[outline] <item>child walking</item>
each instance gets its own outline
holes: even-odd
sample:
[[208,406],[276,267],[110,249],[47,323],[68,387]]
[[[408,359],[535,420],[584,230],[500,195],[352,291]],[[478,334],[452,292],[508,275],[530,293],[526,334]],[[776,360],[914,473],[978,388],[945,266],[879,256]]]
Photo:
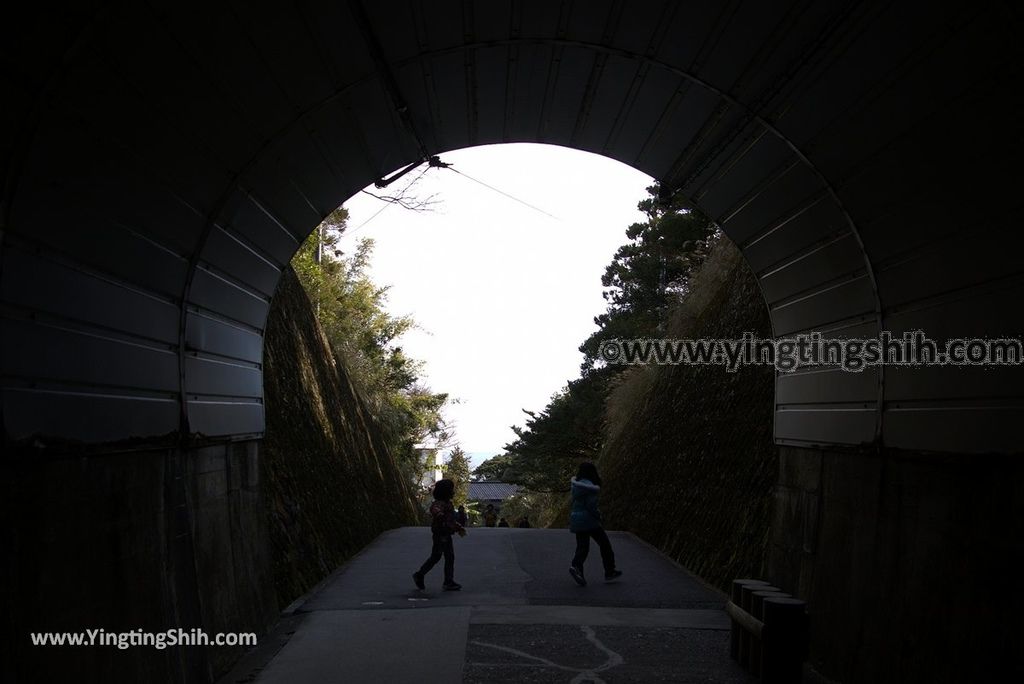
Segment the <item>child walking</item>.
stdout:
[[569,571],[574,580],[581,586],[586,586],[584,571],[584,563],[589,553],[590,539],[594,538],[600,549],[604,570],[605,581],[611,581],[621,576],[622,572],[616,569],[614,553],[607,534],[603,528],[601,516],[597,504],[601,481],[595,465],[589,462],[580,463],[576,477],[571,479],[571,498],[570,531],[575,534],[577,546]]
[[443,479],[436,482],[434,489],[434,500],[430,508],[432,538],[433,542],[431,554],[418,571],[414,572],[412,576],[415,584],[421,590],[425,589],[424,577],[443,556],[444,560],[444,579],[443,588],[447,591],[458,591],[462,586],[455,582],[453,577],[454,567],[454,555],[452,535],[456,533],[465,536],[465,528],[456,519],[452,501],[454,494],[454,482],[449,479]]

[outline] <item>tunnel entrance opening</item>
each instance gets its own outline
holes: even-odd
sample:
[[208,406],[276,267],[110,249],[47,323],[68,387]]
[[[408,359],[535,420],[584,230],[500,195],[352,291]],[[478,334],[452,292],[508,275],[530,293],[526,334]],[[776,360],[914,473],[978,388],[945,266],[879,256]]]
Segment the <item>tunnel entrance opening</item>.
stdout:
[[[379,240],[381,270],[375,270],[376,285],[394,286],[387,308],[402,314],[410,312],[429,333],[399,343],[404,354],[427,361],[431,387],[460,399],[448,416],[456,426],[453,440],[479,459],[496,455],[504,444],[518,464],[500,468],[492,477],[508,472],[515,482],[541,492],[563,492],[579,461],[603,457],[606,394],[626,376],[628,367],[603,364],[592,316],[607,316],[602,325],[619,337],[738,337],[748,331],[770,338],[770,325],[756,281],[727,237],[697,285],[689,282],[705,259],[706,244],[692,244],[689,223],[675,213],[653,208],[658,218],[627,210],[619,220],[608,217],[616,200],[626,209],[645,197],[650,178],[635,178],[618,165],[604,163],[615,182],[602,181],[597,158],[561,149],[514,146],[510,148],[478,148],[441,156],[446,161],[531,205],[522,204],[440,172],[418,194],[445,202],[444,214],[393,211],[368,224],[381,206],[368,196],[363,209],[349,204],[354,235],[332,246],[351,256],[356,242],[366,236]],[[624,471],[618,490],[624,495],[654,486],[669,475],[661,471],[650,483],[633,482],[628,465],[643,454],[666,462],[690,450],[729,470],[736,469],[734,500],[721,502],[716,511],[746,507],[739,499],[755,498],[763,509],[771,501],[770,484],[745,482],[775,474],[774,449],[771,444],[771,368],[731,374],[719,367],[699,376],[671,375],[671,391],[680,395],[680,383],[705,388],[658,405],[657,416],[632,420],[629,414],[667,390],[625,385],[617,394],[619,446],[616,459]],[[600,298],[599,277],[624,238],[625,226],[639,222],[652,232],[617,256],[614,283],[632,289],[615,307]],[[715,565],[715,583],[722,584],[731,573],[748,574],[761,570],[766,549],[755,545],[728,564]],[[682,431],[652,449],[635,447],[630,422],[643,423],[641,433]],[[617,524],[646,530],[646,524],[633,525],[632,506],[625,496]],[[701,469],[693,462],[684,477],[699,499]],[[744,399],[692,410],[703,400],[736,394]],[[582,341],[589,354],[582,379],[577,349]],[[757,523],[766,529],[747,534],[764,539],[770,514],[764,513]],[[695,299],[680,310],[678,299],[696,287]],[[277,422],[278,430],[290,433],[300,421]],[[268,422],[273,418],[275,402],[267,389]],[[625,193],[612,186],[628,180],[635,188]],[[401,443],[391,450],[402,461],[416,454],[401,455]],[[509,424],[520,424],[527,435],[512,433]],[[558,216],[557,220],[531,207],[543,207]],[[279,456],[283,468],[289,456],[286,446]],[[298,382],[305,374],[292,372],[291,382]],[[709,431],[713,423],[733,428]],[[653,509],[671,517],[668,506]],[[668,263],[690,255],[688,263]]]

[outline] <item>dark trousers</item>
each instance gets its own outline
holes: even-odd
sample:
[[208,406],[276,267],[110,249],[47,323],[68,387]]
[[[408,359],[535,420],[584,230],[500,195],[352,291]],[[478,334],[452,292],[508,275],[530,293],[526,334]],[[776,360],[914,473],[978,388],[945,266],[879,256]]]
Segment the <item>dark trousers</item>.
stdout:
[[424,562],[419,571],[420,576],[425,576],[443,556],[445,561],[444,564],[444,583],[453,583],[454,561],[453,539],[451,535],[434,533],[433,536],[433,544],[430,557]]
[[599,547],[605,572],[607,574],[615,570],[615,556],[609,539],[603,528],[599,527],[592,530],[575,533],[577,544],[576,551],[572,561],[572,565],[582,570],[589,551],[591,537],[596,541]]

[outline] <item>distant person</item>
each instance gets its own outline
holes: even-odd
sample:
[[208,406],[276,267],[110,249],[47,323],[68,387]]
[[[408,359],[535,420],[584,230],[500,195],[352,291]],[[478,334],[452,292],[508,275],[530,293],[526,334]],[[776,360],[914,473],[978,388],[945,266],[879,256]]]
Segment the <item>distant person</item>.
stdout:
[[590,539],[593,538],[599,546],[604,568],[605,580],[610,582],[623,574],[616,569],[614,553],[607,534],[603,528],[601,515],[598,508],[598,497],[602,483],[595,465],[589,462],[580,463],[576,476],[571,479],[571,500],[570,531],[576,535],[576,551],[569,570],[571,576],[581,586],[586,586],[584,571],[584,564],[589,553]]
[[483,514],[483,517],[486,527],[495,527],[497,519],[497,514],[494,509],[493,504],[488,504]]
[[414,572],[412,576],[416,586],[421,590],[425,589],[424,577],[442,557],[444,557],[444,590],[453,591],[461,589],[461,585],[454,581],[454,555],[452,535],[465,536],[465,528],[456,520],[452,500],[455,488],[453,480],[443,478],[434,485],[434,500],[430,507],[431,527],[433,544],[431,554],[418,571]]
[[466,510],[464,505],[460,505],[455,515],[455,519],[461,526],[465,527],[467,526],[468,518]]
[[531,526],[527,516],[524,515],[519,521],[517,525],[518,528],[530,528]]
[[507,521],[503,516],[498,523],[498,527],[502,527],[506,528],[510,527],[509,523]]

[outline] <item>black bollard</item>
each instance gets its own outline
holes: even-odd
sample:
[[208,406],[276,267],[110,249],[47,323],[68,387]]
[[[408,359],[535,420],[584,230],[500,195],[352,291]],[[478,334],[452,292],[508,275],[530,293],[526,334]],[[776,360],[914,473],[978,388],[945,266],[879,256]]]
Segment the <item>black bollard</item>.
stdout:
[[[751,658],[753,650],[753,643],[759,639],[759,635],[744,629],[740,636],[739,661],[742,666],[747,670],[751,670],[752,666],[752,662]],[[739,606],[747,615],[752,615],[752,594],[757,591],[766,590],[777,590],[777,588],[767,584],[761,585],[752,585],[748,584],[741,587],[741,601]]]
[[762,681],[768,684],[799,684],[802,676],[802,665],[806,651],[807,635],[807,624],[806,603],[800,599],[775,597],[763,598],[762,607],[764,627],[763,632]]
[[[763,601],[767,598],[791,598],[791,595],[775,588],[770,587],[758,589],[750,594],[750,614],[757,620],[763,622]],[[749,664],[748,670],[755,676],[760,676],[762,671],[763,647],[763,639],[755,637],[751,641]]]
[[[769,586],[768,582],[754,579],[736,579],[732,581],[731,600],[737,607],[741,607],[742,601],[742,586],[756,586],[760,588]],[[746,633],[743,627],[738,624],[734,619],[731,623],[730,650],[730,655],[734,660],[740,661],[740,647],[742,636]]]

